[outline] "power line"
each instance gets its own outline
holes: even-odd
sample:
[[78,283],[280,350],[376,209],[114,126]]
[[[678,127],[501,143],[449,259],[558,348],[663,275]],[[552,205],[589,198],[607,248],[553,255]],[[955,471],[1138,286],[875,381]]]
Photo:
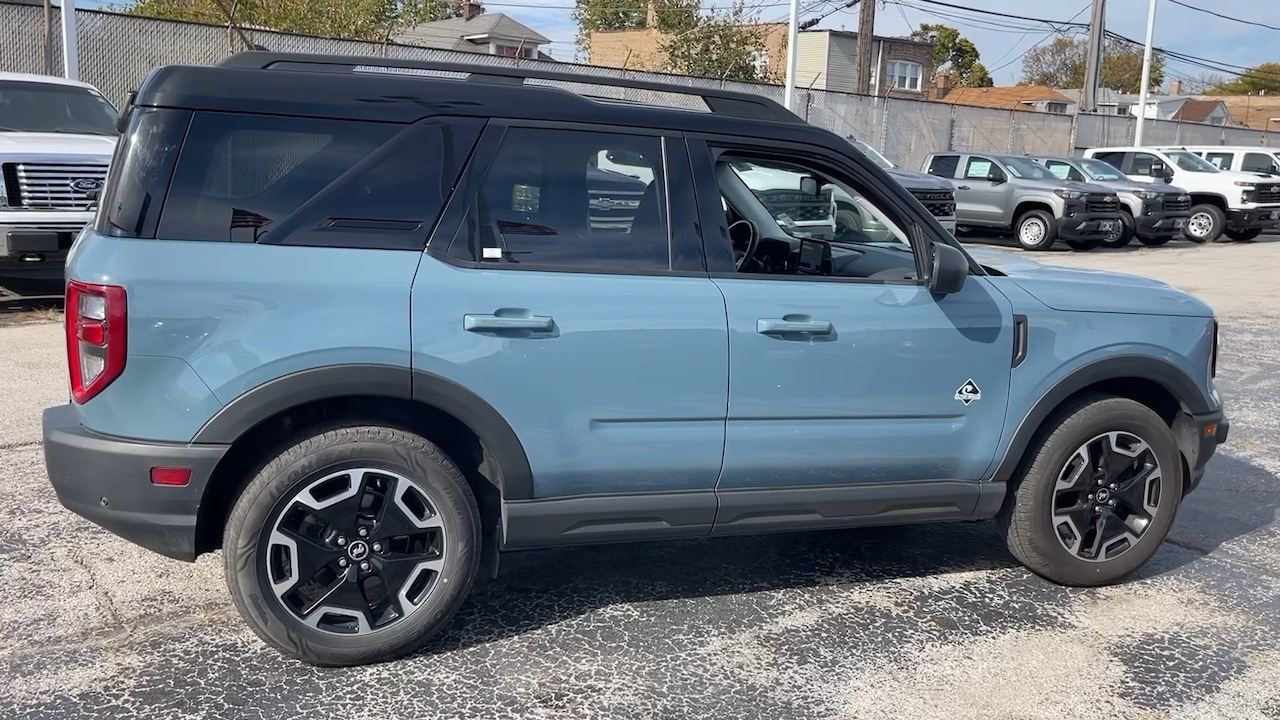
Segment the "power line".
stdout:
[[1243,24],[1267,29],[1280,31],[1280,27],[1269,25],[1267,24],[1226,15],[1210,10],[1196,6],[1180,0],[1168,0],[1173,4],[1220,18]]
[[932,5],[941,6],[964,11],[999,17],[1047,24],[1053,26],[1071,26],[1083,28],[1088,27],[1088,24],[1069,21],[1058,21],[986,10],[975,9],[937,0],[916,0]]
[[[1019,56],[1000,66],[989,70],[989,73],[994,73],[1007,67],[1025,58],[1032,50],[1050,40],[1051,39],[1065,35],[1066,33],[1058,28],[1053,31],[1027,49]],[[1091,1],[1083,7],[1073,16],[1069,22],[1073,21],[1091,7]]]

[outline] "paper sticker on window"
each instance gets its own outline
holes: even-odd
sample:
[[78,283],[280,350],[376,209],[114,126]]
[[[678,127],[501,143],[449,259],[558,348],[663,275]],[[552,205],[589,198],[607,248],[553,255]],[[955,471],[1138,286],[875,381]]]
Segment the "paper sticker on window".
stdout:
[[1059,178],[1059,179],[1067,180],[1070,172],[1070,166],[1063,164],[1057,164],[1049,168],[1052,174]]
[[981,161],[975,160],[970,162],[968,174],[969,178],[979,178],[984,179],[989,176],[992,166],[991,161]]

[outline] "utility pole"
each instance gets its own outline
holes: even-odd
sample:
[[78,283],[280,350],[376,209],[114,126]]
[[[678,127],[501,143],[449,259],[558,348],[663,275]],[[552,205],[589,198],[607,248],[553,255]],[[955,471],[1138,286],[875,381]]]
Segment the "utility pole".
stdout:
[[1142,147],[1146,115],[1146,110],[1150,81],[1153,47],[1153,41],[1157,0],[1150,0],[1144,51],[1140,91],[1139,112],[1135,133],[1135,146]]
[[53,75],[54,71],[53,52],[53,39],[52,0],[44,0],[43,5],[43,31],[44,53],[44,75]]
[[1093,0],[1089,37],[1086,61],[1086,70],[1081,97],[1080,111],[1092,113],[1097,110],[1097,102],[1098,84],[1105,41],[1105,0]]
[[872,94],[870,81],[874,44],[874,31],[876,4],[876,0],[864,0],[860,5],[857,53],[857,63],[858,71],[855,92],[864,95]]
[[62,0],[60,5],[61,19],[63,62],[64,77],[73,80],[79,80],[78,41],[76,19],[75,0]]
[[799,0],[790,0],[790,14],[788,38],[786,76],[786,85],[784,95],[784,105],[786,109],[794,111],[794,94],[796,66],[798,49],[799,15]]

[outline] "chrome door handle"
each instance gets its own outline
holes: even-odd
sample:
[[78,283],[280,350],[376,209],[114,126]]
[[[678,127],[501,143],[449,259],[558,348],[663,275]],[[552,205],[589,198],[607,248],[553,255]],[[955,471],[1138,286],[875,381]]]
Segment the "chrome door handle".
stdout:
[[553,326],[553,318],[549,316],[500,316],[492,314],[465,314],[464,319],[464,330],[469,331],[492,330],[521,330],[550,331]]
[[833,331],[833,325],[828,321],[814,320],[805,321],[778,319],[758,319],[757,324],[757,333],[769,335],[786,334],[803,334],[826,335]]

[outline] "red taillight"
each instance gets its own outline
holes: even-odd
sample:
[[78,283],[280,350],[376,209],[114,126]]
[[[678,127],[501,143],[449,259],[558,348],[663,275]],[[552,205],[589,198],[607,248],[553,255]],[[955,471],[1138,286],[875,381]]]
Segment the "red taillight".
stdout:
[[90,284],[72,280],[67,283],[65,303],[65,320],[68,361],[72,398],[80,405],[95,396],[121,374],[125,366],[127,329],[126,294],[122,286]]
[[175,486],[184,486],[188,485],[192,474],[191,468],[169,468],[153,467],[150,471],[150,478],[152,483],[156,485]]

